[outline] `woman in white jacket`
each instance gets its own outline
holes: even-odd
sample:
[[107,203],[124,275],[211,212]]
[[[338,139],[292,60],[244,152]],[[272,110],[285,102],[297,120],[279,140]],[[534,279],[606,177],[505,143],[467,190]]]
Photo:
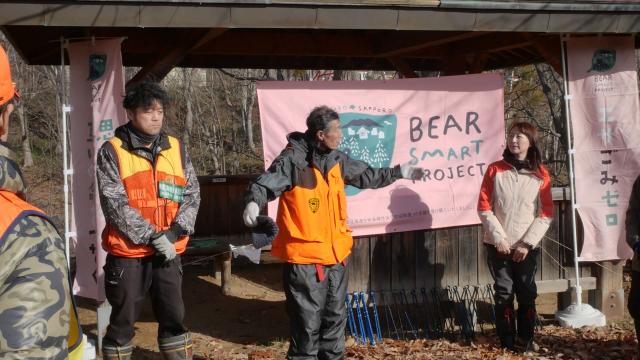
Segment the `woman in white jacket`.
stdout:
[[[507,139],[507,147],[503,154],[503,159],[489,165],[483,179],[478,202],[478,210],[485,232],[484,241],[488,251],[488,265],[494,281],[494,292],[496,328],[502,347],[512,350],[536,350],[536,346],[533,340],[536,315],[535,302],[537,295],[535,280],[540,243],[548,228],[554,215],[550,179],[547,169],[542,165],[540,151],[536,144],[537,130],[533,125],[523,122],[517,122],[510,127]],[[517,315],[514,311],[514,295],[518,302]],[[521,344],[524,348],[518,349],[515,344]]]

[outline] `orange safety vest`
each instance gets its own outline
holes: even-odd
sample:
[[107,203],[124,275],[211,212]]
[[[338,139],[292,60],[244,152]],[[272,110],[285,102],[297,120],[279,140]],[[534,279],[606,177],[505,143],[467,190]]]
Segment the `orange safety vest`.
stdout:
[[350,229],[347,224],[347,213],[345,185],[341,175],[340,165],[336,164],[328,173],[326,181],[317,167],[311,168],[316,179],[316,186],[312,190],[297,185],[280,196],[277,218],[277,224],[280,229],[272,244],[272,254],[290,263],[330,265],[344,261],[351,251],[353,240]]
[[[17,223],[27,216],[39,216],[49,221],[45,213],[38,208],[28,203],[14,193],[4,190],[0,190],[0,209],[2,209],[2,216],[0,216],[0,243],[1,245],[9,234],[9,230],[14,228]],[[70,328],[67,342],[69,355],[68,359],[81,359],[83,348],[83,334],[78,319],[77,312],[73,296],[71,296],[70,313]],[[69,287],[71,290],[71,282],[69,282]]]
[[4,240],[7,235],[8,237],[8,230],[13,228],[20,220],[26,216],[33,215],[45,218],[47,218],[43,211],[36,207],[28,203],[12,192],[4,190],[0,190],[0,209],[2,209],[2,216],[0,216],[0,245]]
[[[157,155],[155,169],[149,160],[122,148],[122,140],[116,137],[109,140],[116,152],[120,176],[127,194],[129,205],[140,212],[143,218],[156,227],[157,232],[169,229],[179,209],[182,194],[180,189],[184,189],[186,182],[179,142],[176,138],[169,136],[170,148],[163,150]],[[108,222],[102,234],[102,246],[108,253],[118,256],[133,258],[138,258],[153,255],[155,251],[152,246],[135,244]],[[176,251],[179,255],[185,251],[189,236],[182,236],[175,243]]]

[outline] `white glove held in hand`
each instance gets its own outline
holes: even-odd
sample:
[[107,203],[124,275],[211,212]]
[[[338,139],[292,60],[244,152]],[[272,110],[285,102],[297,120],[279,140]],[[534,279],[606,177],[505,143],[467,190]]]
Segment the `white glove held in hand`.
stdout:
[[165,257],[166,261],[172,261],[176,256],[176,252],[175,247],[164,233],[162,235],[156,238],[151,241],[151,245],[155,248],[158,253]]
[[420,180],[423,178],[424,174],[424,169],[419,167],[415,167],[413,166],[409,163],[405,163],[405,164],[400,165],[401,174],[403,179],[416,180]]
[[257,218],[259,214],[259,207],[257,203],[252,201],[247,204],[244,211],[243,215],[243,219],[246,226],[251,227],[255,227],[257,224]]

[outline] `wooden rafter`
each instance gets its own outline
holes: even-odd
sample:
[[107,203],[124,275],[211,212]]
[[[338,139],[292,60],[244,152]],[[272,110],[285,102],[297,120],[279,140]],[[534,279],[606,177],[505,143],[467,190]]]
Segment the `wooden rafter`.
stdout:
[[389,61],[398,72],[405,78],[416,78],[417,74],[413,71],[411,67],[407,62],[400,58],[395,57],[392,57],[388,58]]
[[375,55],[378,57],[387,58],[396,57],[407,54],[441,45],[447,44],[463,40],[480,36],[486,33],[478,32],[465,32],[463,33],[457,33],[453,35],[449,34],[433,38],[429,38],[426,40],[404,45],[400,47],[379,52]]
[[549,36],[545,37],[539,37],[533,40],[533,45],[538,52],[551,67],[559,74],[563,74],[562,68],[561,51],[560,40],[558,36]]
[[159,81],[165,77],[169,72],[185,58],[190,51],[196,49],[219,36],[228,30],[224,29],[197,29],[186,33],[177,43],[170,43],[167,48],[139,71],[132,79],[128,81],[127,85],[141,81],[150,78]]

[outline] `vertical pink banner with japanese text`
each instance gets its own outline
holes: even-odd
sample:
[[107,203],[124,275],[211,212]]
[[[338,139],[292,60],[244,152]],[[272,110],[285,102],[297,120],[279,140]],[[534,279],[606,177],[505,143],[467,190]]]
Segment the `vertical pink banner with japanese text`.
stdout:
[[580,256],[582,261],[594,261],[631,258],[632,252],[625,242],[625,213],[628,205],[633,182],[640,172],[640,148],[638,142],[640,135],[640,118],[634,38],[630,36],[611,37],[599,36],[566,39],[569,104],[574,142],[576,201],[584,232],[583,246]]
[[124,94],[124,77],[121,54],[122,38],[105,40],[76,42],[67,45],[70,65],[70,96],[71,110],[69,124],[70,130],[73,176],[72,186],[74,219],[77,241],[75,249],[76,263],[76,273],[74,285],[74,294],[100,301],[105,301],[103,269],[106,255],[101,246],[101,233],[105,226],[104,217],[101,210],[96,180],[96,162],[97,152],[104,142],[113,137],[115,128],[126,122],[126,115],[122,105]]
[[[377,234],[466,225],[479,223],[477,212],[477,199],[484,172],[490,163],[500,159],[504,148],[503,74],[487,74],[411,79],[362,81],[259,82],[257,86],[266,169],[286,145],[286,137],[289,132],[306,130],[305,118],[313,108],[320,105],[327,105],[339,113],[343,137],[339,149],[354,159],[365,161],[372,167],[389,167],[408,162],[426,169],[426,176],[420,181],[399,180],[386,188],[362,190],[347,186],[348,223],[355,235]],[[274,216],[277,210],[277,200],[269,203],[269,213]]]

